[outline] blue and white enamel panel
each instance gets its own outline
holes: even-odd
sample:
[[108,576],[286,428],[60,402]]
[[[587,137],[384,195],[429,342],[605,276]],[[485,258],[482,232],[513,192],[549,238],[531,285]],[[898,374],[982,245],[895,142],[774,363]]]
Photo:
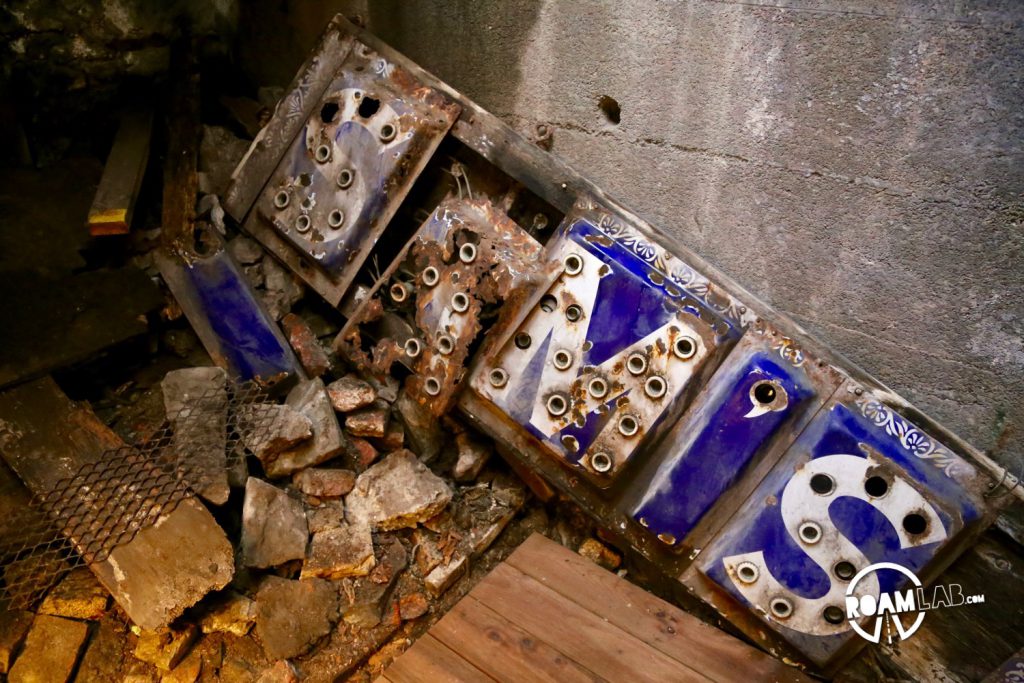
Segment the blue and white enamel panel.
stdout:
[[[890,561],[920,574],[937,554],[984,513],[983,481],[972,467],[874,397],[848,382],[813,420],[784,457],[749,498],[747,506],[733,518],[697,561],[700,571],[751,610],[816,663],[824,664],[854,634],[845,617],[845,595],[850,578],[870,564]],[[903,587],[904,575],[884,569],[859,582],[855,595],[876,595]]]
[[350,55],[282,159],[256,203],[256,210],[272,227],[310,261],[333,277],[346,268],[358,269],[416,175],[422,158],[429,155],[454,121],[458,109],[429,87],[418,85],[410,75],[360,45]]
[[762,330],[749,332],[725,360],[680,421],[668,432],[659,449],[664,455],[639,498],[630,508],[632,518],[667,546],[678,547],[704,516],[740,478],[752,463],[782,431],[782,438],[795,438],[794,429],[832,394],[839,383],[838,376],[808,363],[802,352],[772,342],[772,337]]
[[599,486],[607,486],[648,436],[674,408],[697,369],[716,351],[719,341],[711,327],[718,319],[696,303],[684,303],[677,288],[672,296],[666,292],[666,281],[630,249],[606,235],[587,219],[567,219],[569,226],[548,252],[563,263],[563,274],[490,362],[477,369],[471,381],[472,388],[541,442],[550,453],[589,475]]

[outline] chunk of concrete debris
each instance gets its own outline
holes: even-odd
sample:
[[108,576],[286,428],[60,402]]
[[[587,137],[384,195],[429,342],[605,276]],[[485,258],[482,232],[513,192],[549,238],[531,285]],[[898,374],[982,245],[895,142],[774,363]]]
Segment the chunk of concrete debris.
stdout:
[[346,413],[372,404],[377,398],[377,393],[370,384],[353,375],[347,375],[327,385],[327,388],[331,403],[335,410],[342,413]]
[[231,633],[238,636],[245,636],[251,629],[255,620],[255,601],[244,595],[230,591],[213,599],[198,623],[204,634],[217,633]]
[[254,240],[242,235],[238,235],[227,242],[227,249],[237,262],[243,265],[250,265],[259,262],[263,257],[265,252],[261,246]]
[[211,591],[221,589],[230,582],[234,572],[234,551],[223,531],[203,505],[194,498],[181,501],[171,512],[161,516],[152,526],[140,530],[131,542],[117,547],[104,562],[90,566],[134,623],[144,628],[154,629],[169,623]]
[[409,450],[400,450],[391,454],[359,475],[353,491],[345,498],[350,520],[363,520],[375,529],[390,530],[415,526],[420,522],[433,517],[451,501],[452,491],[444,481],[435,475]]
[[305,415],[312,423],[313,436],[312,440],[281,452],[269,461],[263,461],[267,477],[274,478],[288,476],[301,469],[319,464],[336,456],[346,449],[347,440],[342,432],[322,381],[318,378],[301,382],[290,391],[286,399],[286,405]]
[[8,678],[9,683],[63,683],[69,680],[88,632],[88,626],[82,622],[41,614],[34,619],[22,651],[10,671]]
[[311,578],[316,577],[334,579],[355,576],[366,576],[376,563],[370,527],[364,523],[351,523],[319,531],[313,535],[308,554],[302,568],[301,578]]
[[621,564],[622,557],[616,552],[598,540],[593,538],[587,538],[580,546],[577,553],[602,567],[611,571],[617,570]]
[[178,467],[184,471],[189,484],[211,503],[221,505],[226,502],[230,493],[226,470],[226,436],[228,400],[226,371],[217,367],[196,367],[172,371],[167,374],[161,383],[166,413],[173,430],[172,452],[177,460]]
[[343,502],[339,500],[329,500],[322,502],[320,506],[307,510],[307,518],[309,531],[312,535],[328,529],[340,527],[345,524],[345,510]]
[[280,660],[270,667],[261,672],[259,676],[256,680],[256,683],[296,683],[300,680],[297,669],[290,663],[286,660]]
[[272,258],[265,258],[262,263],[264,272],[264,279],[266,290],[263,296],[264,303],[271,316],[276,320],[280,320],[287,314],[303,296],[304,288],[300,279]]
[[134,653],[135,658],[141,661],[149,663],[164,671],[169,671],[177,666],[184,658],[199,635],[199,629],[193,624],[187,622],[176,628],[168,628],[151,631],[141,631]]
[[460,578],[465,574],[468,569],[469,560],[464,554],[453,558],[451,562],[437,566],[424,578],[424,585],[432,595],[439,596],[447,590]]
[[241,406],[237,411],[235,421],[243,443],[262,462],[272,461],[278,454],[312,438],[313,434],[313,424],[310,419],[290,406],[261,403]]
[[303,493],[320,498],[335,498],[343,496],[350,492],[354,486],[356,475],[351,470],[311,468],[296,473],[293,477],[293,482]]
[[383,616],[382,611],[389,599],[399,576],[408,564],[408,555],[401,541],[393,536],[382,539],[380,546],[381,559],[367,576],[344,581],[341,588],[340,599],[342,618],[346,623],[359,628],[371,628],[379,624]]
[[425,462],[430,462],[439,454],[444,442],[444,435],[439,422],[426,407],[421,405],[402,389],[394,403],[394,407],[405,428],[405,434],[411,449],[417,453]]
[[386,403],[378,400],[374,405],[359,409],[348,414],[345,421],[345,429],[351,435],[360,437],[383,438],[386,432],[390,411]]
[[0,614],[0,674],[8,674],[15,653],[21,645],[32,623],[34,615],[30,612],[19,610],[2,610]]
[[273,567],[292,560],[301,559],[305,556],[308,534],[306,518],[301,502],[292,498],[284,491],[259,479],[251,477],[247,482],[242,514],[241,559],[245,566],[261,568]]
[[285,659],[297,656],[309,651],[318,640],[329,633],[338,616],[337,589],[329,582],[319,579],[291,580],[270,576],[264,579],[257,594],[256,633],[270,659]]
[[466,482],[475,480],[491,455],[491,448],[467,430],[456,435],[457,460],[452,469],[452,477],[459,482]]
[[37,613],[86,620],[99,620],[106,610],[109,600],[109,594],[88,568],[81,567],[71,571],[64,579],[48,593],[39,608]]
[[319,377],[332,368],[330,359],[318,340],[304,320],[296,314],[288,313],[281,320],[281,325],[289,342],[309,376],[314,377]]

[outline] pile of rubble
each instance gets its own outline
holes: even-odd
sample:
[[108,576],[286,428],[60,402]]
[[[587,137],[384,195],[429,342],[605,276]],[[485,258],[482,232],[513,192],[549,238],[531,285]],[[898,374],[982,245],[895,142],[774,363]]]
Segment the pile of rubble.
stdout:
[[[300,381],[281,400],[237,405],[229,421],[226,373],[217,367],[193,367],[168,372],[160,387],[167,418],[174,435],[168,448],[180,450],[193,489],[212,505],[234,548],[234,572],[221,590],[213,591],[166,628],[125,631],[127,619],[87,567],[76,568],[45,596],[34,621],[28,612],[6,611],[0,646],[0,666],[15,681],[68,681],[90,632],[87,622],[98,622],[77,668],[77,681],[333,680],[361,663],[406,625],[433,613],[444,595],[486,551],[523,506],[527,496],[522,483],[495,463],[487,467],[492,446],[451,419],[444,428],[418,415],[415,406],[386,387],[377,388],[349,373],[326,385],[321,377]],[[292,326],[292,339],[310,375],[326,373],[331,364],[316,338],[301,321]],[[237,444],[226,438],[232,424],[241,436]],[[114,593],[120,604],[132,598]],[[244,453],[233,455],[225,450],[244,448]]]

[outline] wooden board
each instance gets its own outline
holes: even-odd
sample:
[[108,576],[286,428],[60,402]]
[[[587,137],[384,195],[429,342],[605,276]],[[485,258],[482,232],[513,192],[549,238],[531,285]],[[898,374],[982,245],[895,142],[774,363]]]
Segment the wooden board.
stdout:
[[101,180],[87,218],[90,234],[94,236],[124,234],[129,232],[137,196],[141,187],[149,157],[153,118],[153,110],[147,107],[129,110],[124,115],[107,159]]
[[479,584],[422,638],[386,670],[382,679],[396,683],[424,681],[621,681],[809,681],[801,672],[710,626],[536,533]]

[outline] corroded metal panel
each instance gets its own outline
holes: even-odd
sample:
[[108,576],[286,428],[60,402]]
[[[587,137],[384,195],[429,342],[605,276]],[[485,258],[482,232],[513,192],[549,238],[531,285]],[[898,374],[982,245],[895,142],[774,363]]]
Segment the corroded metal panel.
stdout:
[[[817,361],[761,321],[748,332],[708,382],[685,415],[669,431],[658,450],[649,458],[656,466],[648,481],[633,485],[635,497],[629,511],[634,520],[668,547],[680,549],[694,545],[682,543],[714,507],[726,507],[736,484],[754,465],[755,460],[778,458],[810,418],[841,383],[840,375]],[[734,508],[742,500],[731,500]]]
[[[699,570],[817,664],[825,667],[847,642],[858,639],[846,618],[844,595],[850,580],[870,563],[893,562],[923,576],[936,557],[974,529],[986,514],[987,478],[868,391],[851,381],[840,388],[752,495],[744,509],[734,517],[698,560]],[[907,577],[883,570],[858,583],[854,595],[878,594],[902,588]]]
[[[458,115],[459,107],[439,92],[420,83],[405,69],[383,58],[361,43],[355,44],[283,155],[255,203],[245,229],[276,251],[287,245],[308,264],[297,273],[331,302],[337,304],[427,161]],[[279,239],[267,239],[267,228]]]
[[538,266],[543,247],[488,200],[448,199],[434,211],[380,279],[336,339],[335,347],[361,370],[382,376],[390,372],[395,364],[402,364],[412,373],[405,382],[406,391],[438,416],[450,407],[469,358],[486,327],[493,323],[499,312],[509,316],[541,284],[543,268]]
[[267,385],[276,383],[289,376],[300,377],[304,376],[296,358],[278,326],[259,301],[238,265],[220,243],[206,255],[190,254],[186,256],[157,252],[157,264],[163,278],[214,362],[228,371],[231,377],[240,380],[254,380]]
[[523,322],[508,334],[500,350],[477,366],[469,384],[475,392],[539,441],[548,453],[589,477],[597,486],[608,487],[648,436],[678,409],[690,381],[738,331],[701,300],[690,294],[658,268],[665,262],[653,246],[639,243],[629,229],[608,213],[580,208],[566,216],[559,236],[548,246],[548,260],[561,264],[561,275]]

